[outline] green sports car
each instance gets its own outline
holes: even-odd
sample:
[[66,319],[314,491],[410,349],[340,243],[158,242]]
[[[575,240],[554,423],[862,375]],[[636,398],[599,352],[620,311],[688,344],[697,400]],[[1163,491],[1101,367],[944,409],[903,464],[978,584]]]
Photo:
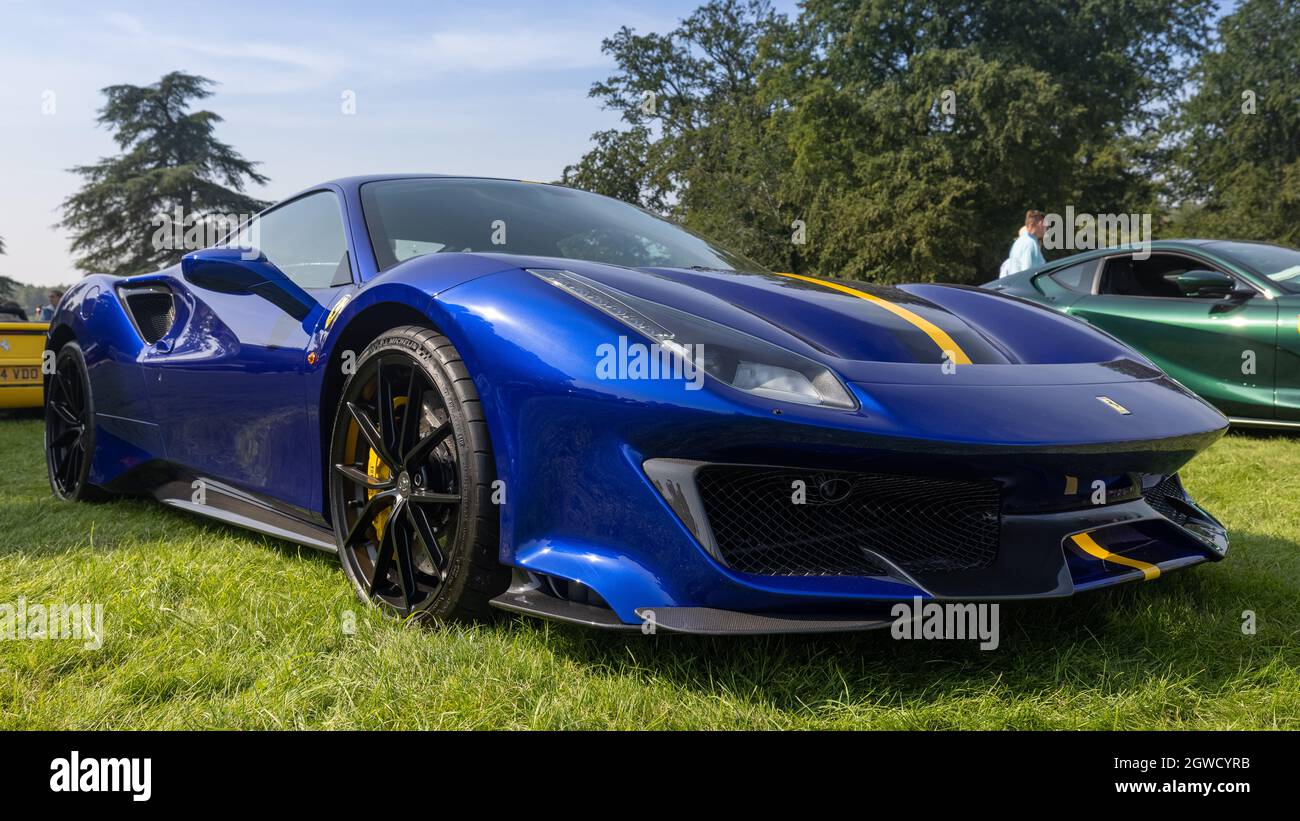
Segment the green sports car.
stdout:
[[1169,374],[1221,410],[1237,426],[1300,428],[1300,251],[1264,242],[1189,240],[1154,241],[1147,247],[1127,246],[1080,253],[987,283],[983,287],[1044,304],[1102,329],[1149,357]]

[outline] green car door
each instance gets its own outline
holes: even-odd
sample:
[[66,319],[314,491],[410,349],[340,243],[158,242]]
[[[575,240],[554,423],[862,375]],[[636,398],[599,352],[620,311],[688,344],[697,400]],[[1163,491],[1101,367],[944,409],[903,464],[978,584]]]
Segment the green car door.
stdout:
[[1279,316],[1277,326],[1277,360],[1275,368],[1275,396],[1276,418],[1280,423],[1300,424],[1300,296],[1286,295],[1277,298]]
[[[1206,255],[1181,251],[1151,251],[1148,256],[1131,250],[1099,257],[1095,287],[1066,306],[1064,311],[1105,330],[1146,355],[1169,374],[1231,417],[1265,420],[1274,419],[1279,315],[1279,302],[1236,271]],[[1204,270],[1231,276],[1231,294],[1185,295],[1178,278],[1196,279]]]

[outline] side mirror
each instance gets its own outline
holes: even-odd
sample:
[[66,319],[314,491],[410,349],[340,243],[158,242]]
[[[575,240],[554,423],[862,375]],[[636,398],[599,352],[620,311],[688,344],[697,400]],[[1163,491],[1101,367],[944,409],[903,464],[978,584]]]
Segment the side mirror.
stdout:
[[1219,298],[1229,296],[1233,291],[1236,285],[1235,280],[1230,276],[1224,273],[1210,270],[1199,269],[1185,272],[1177,277],[1176,282],[1183,295],[1188,297]]
[[259,252],[230,248],[210,248],[188,254],[181,259],[182,277],[195,286],[220,293],[239,295],[257,295],[278,307],[300,322],[306,319],[319,305],[308,293],[290,279]]

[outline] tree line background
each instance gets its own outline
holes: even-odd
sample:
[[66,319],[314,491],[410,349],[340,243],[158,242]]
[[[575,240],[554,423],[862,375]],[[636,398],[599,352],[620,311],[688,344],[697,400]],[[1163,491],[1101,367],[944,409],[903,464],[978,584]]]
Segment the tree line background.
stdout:
[[[975,283],[995,276],[1027,208],[1097,214],[1152,213],[1156,237],[1201,236],[1266,240],[1300,246],[1300,5],[1291,0],[1243,0],[1211,30],[1215,0],[1070,0],[1055,4],[1015,0],[805,0],[795,16],[773,12],[768,0],[711,0],[664,34],[615,31],[602,43],[616,70],[589,90],[592,98],[621,115],[621,127],[595,133],[589,150],[563,171],[562,183],[636,203],[723,242],[773,269],[890,282],[938,280]],[[251,213],[267,205],[246,194],[247,184],[268,182],[253,163],[214,136],[219,115],[189,106],[211,95],[211,80],[175,71],[150,86],[108,86],[98,122],[112,131],[121,153],[74,169],[84,184],[62,207],[79,270],[131,275],[175,263],[182,252],[152,247],[153,217],[180,207],[193,215]]]
[[[596,133],[590,151],[564,172],[563,182],[660,210],[776,269],[890,282],[929,280],[979,282],[995,275],[1028,208],[1101,214],[1152,213],[1156,237],[1203,235],[1300,244],[1300,4],[1283,0],[1244,0],[1211,31],[1213,0],[1076,0],[1052,4],[1019,0],[806,0],[795,18],[773,12],[767,0],[712,0],[666,34],[640,34],[624,27],[602,43],[618,68],[590,94],[622,116],[623,127]],[[794,220],[806,225],[806,243],[792,242]]]

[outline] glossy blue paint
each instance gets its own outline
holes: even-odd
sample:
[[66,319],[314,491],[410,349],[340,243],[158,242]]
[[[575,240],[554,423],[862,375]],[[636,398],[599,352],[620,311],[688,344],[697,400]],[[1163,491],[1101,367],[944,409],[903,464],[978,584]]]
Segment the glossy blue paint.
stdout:
[[[339,341],[354,322],[382,313],[416,312],[452,339],[475,380],[508,499],[501,509],[501,562],[585,584],[597,591],[626,623],[637,623],[636,608],[690,606],[765,612],[842,607],[923,596],[1045,596],[1071,593],[1071,568],[1087,559],[1063,554],[1061,540],[1072,531],[1126,525],[1142,514],[1123,506],[1050,516],[1067,477],[1170,474],[1224,432],[1224,417],[1113,339],[1046,308],[977,289],[931,285],[863,289],[902,306],[950,335],[976,364],[951,367],[927,332],[866,300],[770,273],[625,268],[575,260],[482,253],[440,253],[415,258],[379,273],[357,193],[370,178],[350,178],[313,189],[336,191],[348,236],[353,283],[309,292],[318,305],[301,321],[255,295],[222,293],[195,285],[178,268],[128,279],[88,276],[66,294],[51,325],[51,339],[76,338],[85,350],[96,400],[98,443],[90,481],[104,485],[128,481],[150,464],[169,465],[270,499],[309,521],[326,522],[323,439],[334,417],[324,398],[344,354]],[[1059,560],[1060,572],[1035,581],[981,588],[850,577],[761,577],[731,571],[710,556],[648,478],[641,464],[654,457],[997,480],[1003,486],[1004,529]],[[695,391],[681,381],[600,379],[598,349],[637,332],[526,271],[565,268],[604,285],[736,329],[823,364],[840,377],[861,406],[851,410],[794,404],[743,392],[709,378]],[[123,309],[120,287],[162,283],[177,295],[176,321],[159,343],[146,344]],[[1160,561],[1217,559],[1221,554],[1188,536]],[[1086,567],[1079,586],[1100,585],[1103,569]],[[1105,394],[1132,412],[1124,416],[1096,399]],[[349,299],[327,329],[327,313]]]

